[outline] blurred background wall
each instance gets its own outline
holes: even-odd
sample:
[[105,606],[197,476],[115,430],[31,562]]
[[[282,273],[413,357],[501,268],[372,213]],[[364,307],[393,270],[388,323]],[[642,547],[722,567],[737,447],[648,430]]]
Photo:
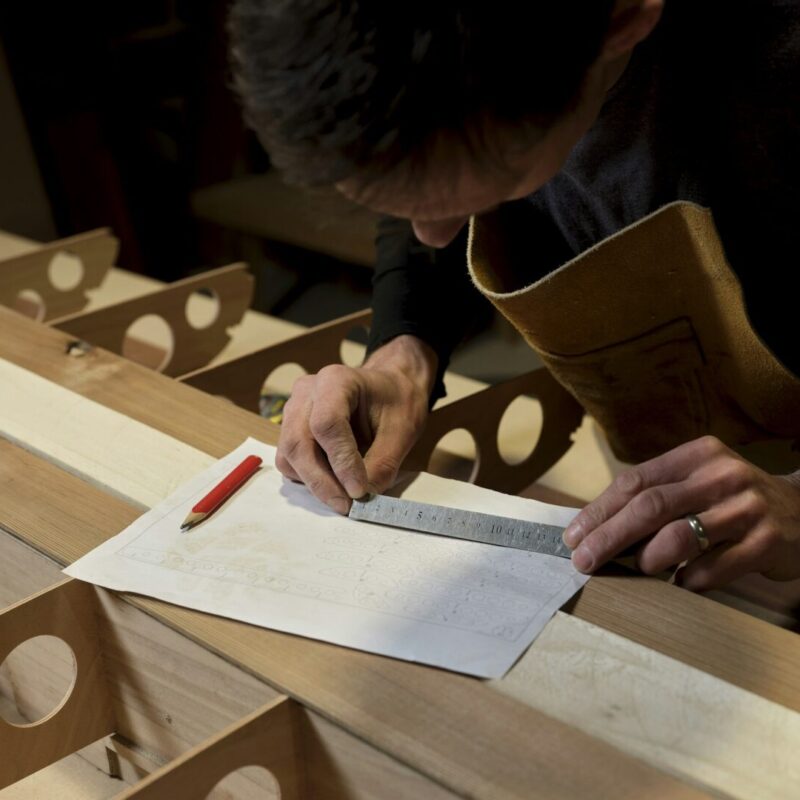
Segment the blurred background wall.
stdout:
[[[202,269],[238,260],[249,261],[257,278],[255,308],[309,326],[368,306],[374,250],[374,215],[351,205],[333,192],[305,192],[283,185],[253,134],[245,129],[237,100],[231,90],[225,27],[228,0],[118,0],[114,2],[40,3],[30,1],[0,2],[0,228],[43,241],[109,225],[121,240],[120,266],[168,282]],[[493,381],[535,366],[532,354],[487,308],[485,319],[477,320],[476,337],[454,362],[464,373]]]

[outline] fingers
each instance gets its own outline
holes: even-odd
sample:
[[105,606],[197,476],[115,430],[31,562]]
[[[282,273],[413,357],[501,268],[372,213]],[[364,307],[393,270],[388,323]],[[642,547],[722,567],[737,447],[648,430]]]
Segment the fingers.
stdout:
[[302,482],[300,477],[288,461],[282,454],[280,450],[276,453],[275,464],[279,471],[286,477],[295,482]]
[[320,372],[314,388],[308,423],[309,432],[325,453],[332,472],[351,498],[359,498],[368,492],[367,472],[352,429],[351,418],[358,405],[359,387],[354,380],[343,380],[346,376],[342,374],[348,368],[327,367]]
[[290,432],[285,437],[282,431],[278,454],[276,454],[276,467],[290,479],[304,483],[315,496],[339,513],[345,515],[349,512],[350,498],[331,470],[325,454],[310,435],[296,437]]
[[706,591],[720,587],[746,574],[758,571],[765,555],[761,542],[756,539],[742,542],[727,542],[691,561],[681,571],[677,582],[682,586],[692,591]]
[[[657,538],[664,534],[665,544],[655,547],[656,556],[678,550],[684,551],[692,547],[692,539],[696,540],[683,516],[699,507],[701,488],[695,483],[685,482],[652,487],[638,493],[614,515],[586,536],[573,552],[572,560],[577,569],[588,573],[645,536],[658,532]],[[676,525],[676,517],[680,523]]]
[[[349,401],[345,392],[331,392],[323,401],[320,408],[316,409],[315,390],[317,381],[309,377],[298,380],[293,387],[292,396],[284,408],[284,416],[276,457],[276,466],[287,478],[304,483],[315,496],[339,513],[347,514],[350,507],[350,497],[331,462],[332,457],[338,469],[350,477],[349,469],[353,463],[352,454],[348,462],[348,453],[351,447],[357,458],[361,462],[348,421],[347,430],[342,430],[340,422],[343,418],[348,419]],[[324,444],[318,443],[314,431],[319,435]],[[312,417],[316,412],[317,416],[312,424]],[[366,485],[365,473],[362,484]]]
[[[704,464],[726,451],[725,446],[714,437],[704,437],[680,446],[669,452],[621,473],[606,491],[584,508],[564,531],[564,542],[573,549],[591,532],[598,528],[625,508],[633,499],[647,490],[655,487],[682,482],[696,469],[698,464]],[[684,513],[691,513],[692,509]]]
[[[338,365],[323,368],[316,376],[309,376],[296,381],[290,401],[285,406],[276,464],[289,479],[302,481],[319,498],[341,513],[349,512],[351,498],[361,497],[369,491],[380,492],[392,484],[404,459],[422,427],[427,409],[427,398],[408,380],[403,381],[373,372],[361,371]],[[373,442],[363,459],[358,446],[359,437],[362,442]]]
[[[686,519],[681,518],[664,526],[655,537],[644,545],[637,558],[637,564],[643,573],[654,575],[689,559],[694,559],[701,554],[700,544]],[[738,495],[728,501],[707,510],[697,515],[706,534],[711,549],[726,541],[737,541],[745,535],[756,521],[752,501],[749,496]]]
[[697,554],[697,541],[683,519],[685,515],[712,508],[726,498],[742,493],[753,478],[753,468],[713,437],[703,437],[629,470],[619,476],[608,490],[585,508],[565,531],[564,542],[573,549],[573,562],[579,571],[590,572],[635,543],[647,537],[654,537],[639,554],[644,570],[656,572]]
[[381,493],[393,484],[403,461],[413,445],[417,434],[417,429],[403,422],[396,422],[386,421],[378,426],[374,442],[367,452],[364,459],[367,477],[368,489],[371,493]]

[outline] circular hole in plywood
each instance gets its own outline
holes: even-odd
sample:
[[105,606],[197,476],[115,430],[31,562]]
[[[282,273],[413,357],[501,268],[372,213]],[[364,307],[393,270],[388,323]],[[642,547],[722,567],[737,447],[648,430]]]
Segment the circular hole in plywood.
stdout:
[[207,795],[207,800],[251,800],[266,800],[266,798],[280,797],[281,793],[276,779],[266,768],[259,766],[245,766],[230,773],[220,780]]
[[186,317],[190,326],[198,330],[207,329],[215,323],[219,316],[221,306],[218,294],[213,289],[203,288],[192,292],[187,299],[185,310]]
[[340,358],[342,363],[348,366],[357,367],[362,364],[366,347],[368,340],[368,331],[366,327],[362,326],[356,326],[350,330],[340,344]]
[[26,289],[19,292],[14,302],[14,309],[27,316],[35,320],[41,321],[45,318],[46,306],[43,299],[39,293],[33,290]]
[[459,428],[449,432],[438,441],[430,457],[427,471],[440,476],[470,482],[474,480],[478,466],[478,450],[474,436],[467,429]]
[[84,266],[80,257],[68,251],[59,251],[53,257],[48,266],[48,276],[52,286],[61,291],[69,291],[78,287],[84,278]]
[[540,402],[533,398],[520,395],[510,402],[504,412],[499,424],[497,434],[497,441],[498,451],[502,459],[509,465],[515,465],[524,462],[533,452],[538,442],[541,433],[543,422],[543,410]]
[[0,717],[12,725],[27,725],[39,723],[57,712],[66,702],[73,688],[77,673],[74,652],[62,639],[49,635],[40,635],[27,640],[11,651],[0,666]]
[[174,348],[174,337],[171,327],[163,318],[155,314],[149,314],[141,317],[131,324],[125,332],[122,347],[122,354],[127,358],[155,370],[159,371],[163,369],[171,359]]
[[274,369],[266,378],[262,387],[262,395],[267,394],[278,394],[289,395],[296,380],[308,373],[297,363],[293,362],[284,364]]
[[279,425],[282,420],[283,407],[290,394],[295,381],[308,373],[297,363],[287,363],[276,368],[267,376],[261,388],[259,400],[259,413]]

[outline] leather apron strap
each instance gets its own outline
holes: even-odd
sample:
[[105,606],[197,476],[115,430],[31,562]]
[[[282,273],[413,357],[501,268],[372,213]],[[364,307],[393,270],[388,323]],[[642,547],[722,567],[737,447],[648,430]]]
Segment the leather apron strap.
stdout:
[[675,202],[615,234],[532,285],[521,285],[518,278],[535,256],[535,243],[500,210],[472,219],[467,259],[474,284],[518,329],[555,376],[602,426],[617,457],[630,463],[644,460],[709,432],[732,446],[767,439],[800,437],[800,380],[782,366],[750,327],[739,281],[728,265],[709,210],[690,203]]

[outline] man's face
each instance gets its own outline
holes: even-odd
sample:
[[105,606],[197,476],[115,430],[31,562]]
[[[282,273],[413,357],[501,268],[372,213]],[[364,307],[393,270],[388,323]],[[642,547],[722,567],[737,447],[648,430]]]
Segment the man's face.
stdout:
[[[487,211],[506,201],[522,198],[537,190],[558,172],[572,148],[590,127],[599,112],[607,88],[602,77],[590,75],[580,99],[573,109],[559,117],[543,134],[539,133],[529,147],[520,147],[514,138],[515,148],[503,148],[504,139],[511,141],[507,125],[487,123],[482,140],[491,135],[496,138],[492,154],[478,158],[455,134],[441,134],[426,153],[425,168],[417,171],[413,181],[391,174],[379,182],[364,185],[356,178],[337,183],[337,189],[349,198],[376,211],[411,220],[416,237],[423,243],[433,247],[444,247],[453,240],[472,215]],[[499,159],[495,152],[504,152],[501,169],[491,165]]]
[[[454,134],[442,134],[426,151],[423,169],[415,171],[413,180],[392,174],[377,183],[363,184],[357,177],[340,182],[336,188],[350,199],[380,212],[411,220],[419,241],[434,247],[443,247],[453,240],[471,216],[491,209],[503,202],[521,198],[537,190],[559,171],[573,147],[592,125],[600,111],[607,91],[619,77],[627,65],[632,49],[652,31],[661,15],[664,0],[617,0],[601,54],[588,71],[577,102],[527,147],[518,147],[518,136],[509,136],[508,125],[487,125],[482,140],[493,135],[492,153],[476,158],[473,151]],[[504,153],[502,160],[506,168],[501,170],[485,166],[497,160],[497,153]],[[513,150],[503,145],[512,141],[516,144]]]

